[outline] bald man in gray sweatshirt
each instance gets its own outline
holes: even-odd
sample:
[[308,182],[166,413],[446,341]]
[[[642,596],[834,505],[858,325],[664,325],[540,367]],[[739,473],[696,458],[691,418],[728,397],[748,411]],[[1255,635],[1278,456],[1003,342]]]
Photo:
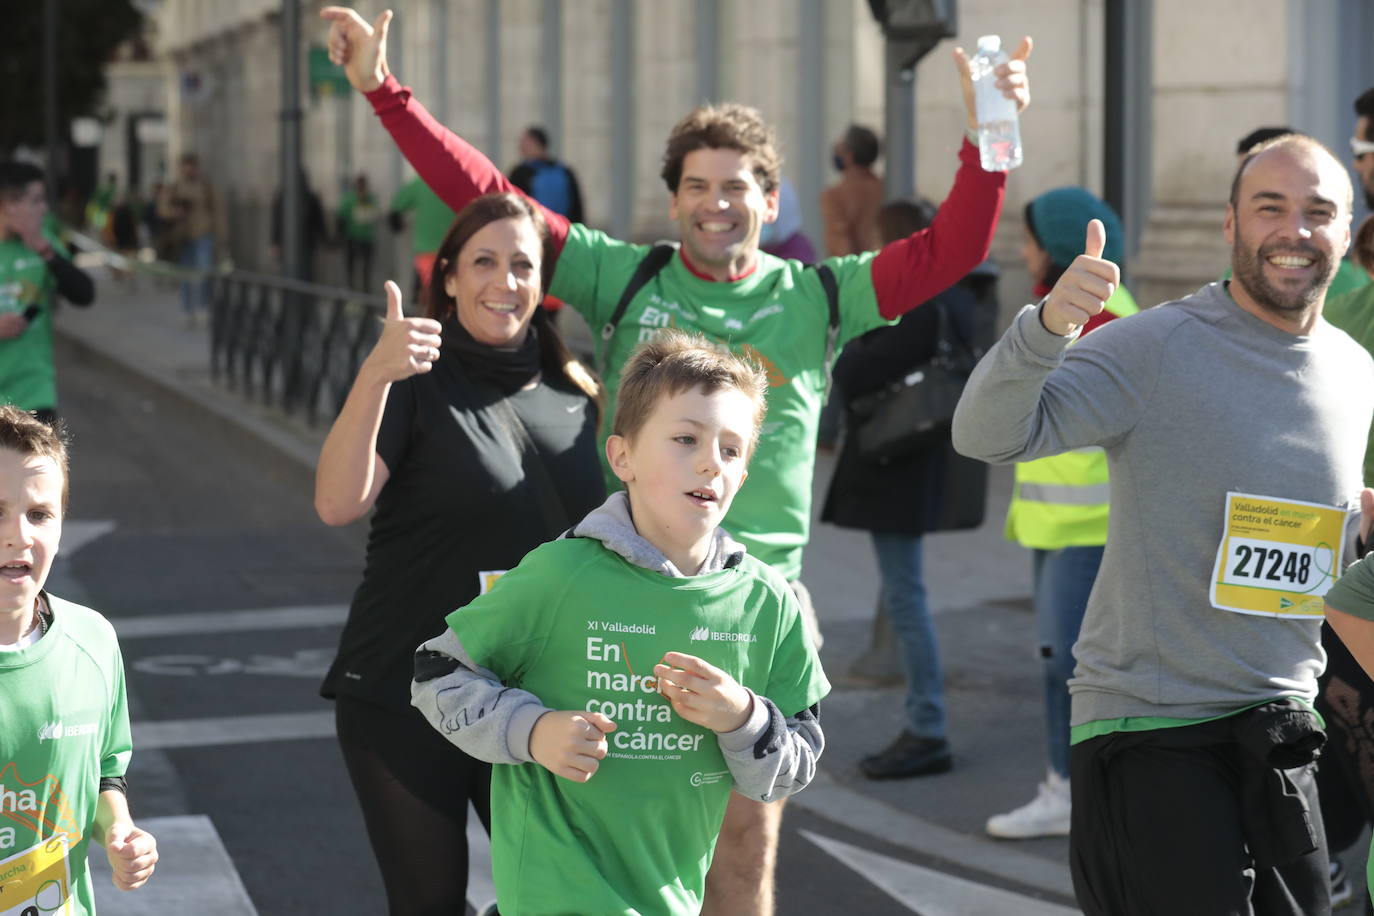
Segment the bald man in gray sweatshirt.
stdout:
[[1294,135],[1260,147],[1239,167],[1224,228],[1233,250],[1233,279],[1106,326],[1074,345],[1080,326],[1103,307],[1119,279],[1116,266],[1101,259],[1102,224],[1089,224],[1085,250],[1040,305],[1026,307],[973,373],[954,419],[954,446],[965,455],[1000,463],[1032,459],[1090,445],[1104,447],[1111,469],[1109,540],[1075,651],[1077,665],[1072,681],[1071,862],[1078,902],[1088,916],[1157,913],[1321,915],[1330,911],[1327,864],[1311,763],[1324,737],[1310,706],[1326,658],[1320,647],[1321,596],[1353,553],[1364,441],[1374,407],[1374,364],[1363,349],[1320,317],[1326,290],[1350,239],[1352,189],[1342,164],[1315,140]]

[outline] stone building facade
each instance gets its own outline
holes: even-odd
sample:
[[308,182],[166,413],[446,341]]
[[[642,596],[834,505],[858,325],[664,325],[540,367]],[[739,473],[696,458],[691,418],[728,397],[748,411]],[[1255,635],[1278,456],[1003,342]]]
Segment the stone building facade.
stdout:
[[[702,98],[732,99],[758,106],[775,126],[813,238],[820,240],[816,196],[830,179],[830,143],[850,122],[883,125],[883,38],[864,0],[396,0],[390,52],[394,71],[436,115],[506,168],[513,163],[519,131],[532,122],[550,126],[556,153],[579,170],[589,222],[630,238],[648,239],[673,235],[658,165],[664,138],[676,119]],[[1347,156],[1351,100],[1374,81],[1374,60],[1361,53],[1374,35],[1374,12],[1359,0],[1153,0],[1148,174],[1134,176],[1152,189],[1149,216],[1128,269],[1139,300],[1150,303],[1183,294],[1218,276],[1229,258],[1220,231],[1237,138],[1258,125],[1287,123],[1313,133]],[[155,11],[166,89],[170,154],[193,148],[236,202],[236,252],[250,264],[265,250],[266,208],[279,178],[280,0],[164,0]],[[1032,68],[1034,103],[1022,122],[1026,164],[1012,175],[993,255],[1004,268],[1003,300],[1020,303],[1029,291],[1018,257],[1023,203],[1041,191],[1072,183],[1101,192],[1105,0],[965,0],[959,3],[959,42],[970,47],[981,33],[1036,37]],[[344,176],[364,170],[385,199],[410,174],[364,100],[354,94],[312,97],[303,85],[306,173],[328,206],[337,201]],[[942,199],[954,173],[964,114],[948,41],[917,65],[916,187],[932,199]],[[302,54],[326,37],[315,1],[301,2]]]

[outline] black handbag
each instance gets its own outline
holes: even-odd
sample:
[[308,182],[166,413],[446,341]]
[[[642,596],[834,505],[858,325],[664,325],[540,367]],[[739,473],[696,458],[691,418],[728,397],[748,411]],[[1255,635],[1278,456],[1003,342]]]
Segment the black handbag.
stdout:
[[929,305],[938,310],[938,335],[935,355],[930,360],[899,379],[875,391],[857,396],[848,403],[858,422],[855,427],[855,446],[862,457],[871,461],[904,457],[926,449],[948,437],[954,411],[978,356],[955,332],[944,304],[937,300]]

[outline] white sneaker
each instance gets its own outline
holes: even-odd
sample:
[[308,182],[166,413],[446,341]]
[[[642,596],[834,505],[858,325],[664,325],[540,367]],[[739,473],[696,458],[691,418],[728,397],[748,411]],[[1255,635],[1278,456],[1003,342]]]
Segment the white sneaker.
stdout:
[[1047,836],[1068,836],[1070,831],[1071,802],[1069,781],[1050,770],[1045,781],[1040,783],[1037,796],[1030,802],[1007,813],[992,816],[987,820],[986,831],[992,836],[1005,839],[1020,839]]

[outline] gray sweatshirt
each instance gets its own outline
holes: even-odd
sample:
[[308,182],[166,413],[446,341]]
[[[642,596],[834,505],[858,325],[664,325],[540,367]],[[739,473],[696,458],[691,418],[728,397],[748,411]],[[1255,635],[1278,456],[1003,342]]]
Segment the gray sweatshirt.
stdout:
[[1374,405],[1374,363],[1360,345],[1321,319],[1309,337],[1286,334],[1237,307],[1222,284],[1213,283],[1192,296],[1105,324],[1077,343],[1044,330],[1036,306],[1026,307],[974,371],[954,417],[953,444],[961,453],[995,463],[1034,459],[1093,444],[1106,449],[1110,472],[1109,541],[1074,652],[1077,663],[1071,684],[1073,725],[1125,717],[1208,718],[1282,696],[1312,701],[1326,659],[1319,643],[1320,620],[1246,615],[1214,608],[1208,588],[1224,528],[1227,491],[1357,509],[1364,447]]
[[[531,692],[504,686],[493,672],[476,664],[451,628],[417,648],[415,679],[412,684],[412,703],[441,734],[469,755],[490,763],[511,764],[534,762],[528,745],[535,722],[549,709]],[[772,701],[750,691],[753,702],[750,717],[739,729],[716,736],[737,792],[758,801],[772,801],[800,791],[813,779],[825,743],[816,706],[786,718]],[[572,535],[597,540],[632,564],[671,577],[684,576],[661,551],[637,533],[631,518],[626,494],[618,491],[571,530]],[[738,565],[746,550],[722,529],[717,529],[703,567],[694,574],[703,575]]]

